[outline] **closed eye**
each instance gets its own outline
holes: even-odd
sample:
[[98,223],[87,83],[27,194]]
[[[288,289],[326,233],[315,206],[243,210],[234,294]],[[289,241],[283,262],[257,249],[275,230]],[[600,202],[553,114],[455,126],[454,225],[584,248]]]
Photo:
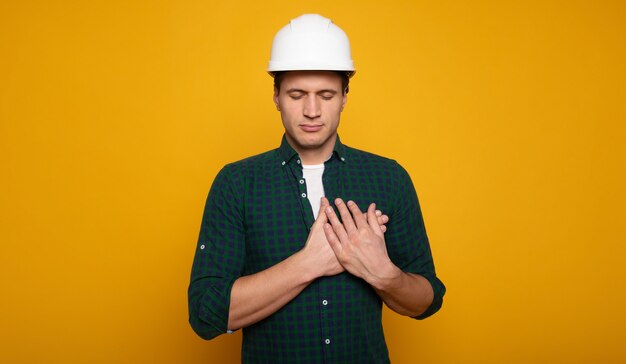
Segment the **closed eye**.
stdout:
[[303,92],[299,92],[295,91],[297,92],[290,92],[288,93],[289,97],[295,100],[302,99],[300,98],[304,97],[304,93]]
[[336,94],[336,92],[330,91],[325,91],[319,94],[322,99],[325,100],[331,100]]

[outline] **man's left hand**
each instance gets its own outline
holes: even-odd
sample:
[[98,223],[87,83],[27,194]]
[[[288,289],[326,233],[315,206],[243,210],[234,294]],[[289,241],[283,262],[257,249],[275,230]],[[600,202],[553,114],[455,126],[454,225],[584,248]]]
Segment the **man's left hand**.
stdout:
[[348,272],[365,280],[375,288],[402,273],[391,261],[387,253],[383,231],[378,223],[376,216],[376,207],[374,203],[370,204],[366,214],[362,213],[357,204],[352,201],[345,203],[339,198],[334,201],[343,222],[343,225],[331,207],[324,209],[330,223],[325,223],[324,230],[327,239],[340,263]]

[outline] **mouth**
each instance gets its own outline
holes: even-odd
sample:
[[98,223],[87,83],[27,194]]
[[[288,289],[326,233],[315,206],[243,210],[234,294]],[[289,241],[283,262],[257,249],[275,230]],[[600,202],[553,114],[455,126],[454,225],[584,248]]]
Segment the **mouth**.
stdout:
[[323,125],[319,124],[300,124],[299,126],[301,130],[305,131],[303,132],[311,133],[319,131],[322,129]]

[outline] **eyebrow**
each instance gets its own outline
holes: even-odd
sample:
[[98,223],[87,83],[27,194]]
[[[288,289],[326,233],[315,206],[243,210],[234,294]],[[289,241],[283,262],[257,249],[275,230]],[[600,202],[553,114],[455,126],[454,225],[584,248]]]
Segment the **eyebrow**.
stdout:
[[[337,90],[331,89],[323,89],[316,92],[317,94],[328,93],[337,94],[338,92]],[[285,91],[288,93],[297,92],[303,93],[307,93],[305,90],[296,88],[291,88]]]

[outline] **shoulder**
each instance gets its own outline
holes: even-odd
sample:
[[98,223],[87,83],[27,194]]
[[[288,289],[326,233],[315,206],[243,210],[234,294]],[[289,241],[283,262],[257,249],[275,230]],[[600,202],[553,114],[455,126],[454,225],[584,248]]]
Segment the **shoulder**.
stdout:
[[234,193],[242,193],[245,191],[249,191],[256,186],[267,185],[272,185],[283,172],[283,168],[281,156],[277,148],[233,162],[226,164],[219,172],[213,182],[213,186],[217,185],[223,188],[227,188]]
[[369,152],[344,145],[345,150],[346,165],[356,168],[370,170],[379,170],[381,173],[405,175],[407,172],[396,160]]
[[361,184],[366,183],[377,186],[380,190],[385,191],[394,196],[400,196],[411,195],[415,193],[412,179],[406,169],[400,164],[396,160],[365,151],[350,147],[345,147],[345,175],[350,178],[358,180]]
[[263,178],[267,175],[275,175],[280,166],[280,159],[276,150],[270,150],[247,158],[224,165],[215,177],[210,188],[212,193],[224,193],[229,195],[236,199],[240,198],[250,188],[251,184]]
[[221,175],[225,175],[232,179],[237,179],[256,172],[266,170],[275,165],[280,167],[280,160],[277,149],[274,149],[233,162],[226,164],[219,173]]

